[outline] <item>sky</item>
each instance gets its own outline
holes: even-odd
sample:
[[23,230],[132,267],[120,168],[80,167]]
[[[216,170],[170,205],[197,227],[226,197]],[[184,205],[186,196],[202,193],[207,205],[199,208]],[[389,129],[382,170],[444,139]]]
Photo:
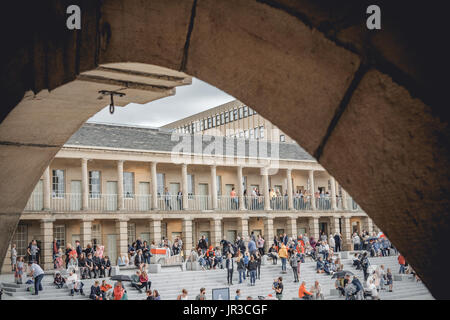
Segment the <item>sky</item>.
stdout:
[[96,122],[133,125],[155,127],[159,127],[169,123],[189,116],[231,101],[236,99],[213,86],[196,78],[192,78],[192,84],[184,86],[177,87],[175,95],[157,100],[146,104],[136,104],[132,103],[123,108],[115,108],[115,112],[111,115],[107,106],[87,121],[90,122]]

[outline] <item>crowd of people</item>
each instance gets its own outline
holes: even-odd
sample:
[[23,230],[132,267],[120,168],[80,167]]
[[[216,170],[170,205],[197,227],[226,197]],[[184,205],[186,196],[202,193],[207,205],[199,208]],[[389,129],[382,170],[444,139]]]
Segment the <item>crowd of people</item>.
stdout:
[[[392,271],[382,265],[375,267],[370,266],[369,257],[386,256],[396,251],[387,238],[363,231],[361,234],[354,233],[352,239],[354,250],[363,250],[354,254],[353,265],[356,270],[362,270],[364,275],[364,287],[356,275],[345,271],[339,257],[333,253],[342,251],[342,236],[338,233],[327,235],[323,232],[317,240],[305,234],[290,238],[285,233],[274,237],[266,253],[264,236],[252,234],[244,239],[238,236],[235,241],[223,240],[215,247],[209,244],[205,236],[201,237],[187,260],[199,263],[201,270],[226,269],[227,283],[233,286],[233,274],[237,271],[239,284],[244,284],[248,278],[248,286],[255,286],[257,280],[261,279],[261,270],[262,260],[266,259],[276,265],[281,261],[281,274],[286,274],[288,264],[292,271],[294,283],[299,283],[301,266],[306,260],[314,261],[316,271],[336,278],[335,286],[341,296],[349,300],[370,298],[378,300],[380,290],[393,290],[393,278]],[[87,244],[83,249],[79,241],[75,241],[75,245],[67,244],[64,252],[56,239],[53,243],[54,285],[58,288],[68,287],[72,296],[76,293],[83,295],[84,280],[110,277],[112,264],[108,257],[104,253],[104,246]],[[149,300],[161,300],[158,290],[151,290],[151,283],[147,271],[152,255],[152,249],[165,248],[168,255],[182,255],[183,241],[178,237],[172,242],[164,237],[157,247],[154,242],[141,241],[139,238],[128,247],[128,256],[118,258],[118,265],[134,265],[137,270],[131,277],[131,286],[141,293],[145,291]],[[126,290],[120,281],[116,282],[114,287],[105,280],[95,280],[91,288],[89,296],[92,300],[127,299]],[[38,262],[40,249],[34,239],[27,248],[28,268],[34,287],[33,294],[38,294],[42,289],[41,283],[44,273]],[[12,264],[16,283],[23,284],[23,276],[27,269],[24,257],[17,257],[16,245],[11,245]],[[320,284],[317,280],[308,290],[304,281],[299,286],[298,295],[299,299],[324,299]],[[284,290],[283,277],[281,276],[274,280],[272,287],[275,297],[271,294],[264,299],[282,299]],[[403,256],[399,254],[398,259],[400,267],[399,273],[411,273],[418,278],[411,266],[407,264]],[[187,299],[188,291],[184,288],[177,299],[183,300]],[[197,296],[198,300],[206,299],[203,287],[201,293]],[[235,299],[240,299],[240,290],[238,289]],[[66,277],[61,273],[66,270]]]

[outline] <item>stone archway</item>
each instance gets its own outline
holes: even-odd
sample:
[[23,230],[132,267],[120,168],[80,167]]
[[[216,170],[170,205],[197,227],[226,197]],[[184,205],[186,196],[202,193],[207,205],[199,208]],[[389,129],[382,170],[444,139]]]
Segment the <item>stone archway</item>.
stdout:
[[[364,16],[366,1],[350,1],[344,5],[306,0],[214,1],[210,0],[128,1],[113,0],[99,1],[79,0],[83,15],[81,32],[60,29],[65,25],[65,10],[69,1],[56,1],[30,8],[33,14],[20,30],[6,38],[11,44],[2,63],[2,88],[6,95],[0,125],[0,161],[3,171],[0,183],[0,192],[7,195],[0,205],[2,221],[0,254],[3,259],[6,246],[32,187],[63,142],[75,131],[74,126],[61,131],[56,142],[51,130],[42,123],[18,121],[5,125],[27,90],[38,92],[50,88],[50,96],[84,71],[95,69],[99,64],[128,61],[157,65],[186,72],[222,89],[244,102],[286,132],[319,161],[356,200],[380,228],[385,232],[413,266],[436,298],[448,298],[448,281],[439,275],[446,271],[440,256],[446,249],[446,235],[449,230],[449,143],[448,116],[445,112],[443,83],[433,76],[440,57],[446,54],[439,49],[438,35],[432,32],[439,19],[427,15],[426,8],[403,7],[399,4],[385,4],[384,31],[373,34],[365,30]],[[61,119],[71,116],[80,124],[98,109],[93,108],[80,113],[49,115]],[[410,24],[420,12],[429,23],[420,30]],[[20,11],[18,6],[4,22],[8,23],[17,18]],[[48,19],[40,24],[36,23],[36,17],[49,11]],[[25,158],[26,153],[37,156]]]

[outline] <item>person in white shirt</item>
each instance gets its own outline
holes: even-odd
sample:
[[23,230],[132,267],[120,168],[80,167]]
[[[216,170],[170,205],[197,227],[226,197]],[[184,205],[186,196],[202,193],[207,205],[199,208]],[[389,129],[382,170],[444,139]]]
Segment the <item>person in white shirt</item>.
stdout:
[[44,276],[44,272],[42,268],[36,263],[32,261],[29,262],[30,269],[30,273],[29,275],[34,278],[34,291],[33,295],[38,295],[38,292],[43,290],[43,288],[41,282]]
[[377,287],[376,286],[374,282],[372,281],[374,280],[370,280],[368,287],[369,291],[370,290],[372,298],[372,300],[379,300]]
[[84,284],[80,281],[79,282],[78,277],[74,270],[71,270],[68,277],[67,276],[66,282],[71,292],[72,297],[74,294],[74,292],[80,292],[81,295],[84,295],[83,288]]

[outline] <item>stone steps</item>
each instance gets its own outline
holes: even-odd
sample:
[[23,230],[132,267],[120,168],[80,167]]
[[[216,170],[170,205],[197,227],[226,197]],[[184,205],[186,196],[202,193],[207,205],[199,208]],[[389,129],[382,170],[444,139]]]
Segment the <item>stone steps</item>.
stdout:
[[[165,272],[148,275],[152,283],[152,289],[157,289],[164,300],[176,299],[182,288],[187,289],[192,300],[199,292],[200,287],[206,287],[209,300],[211,296],[211,289],[227,287],[226,278],[226,270],[221,269],[202,271],[188,271],[182,272],[173,268],[169,275]],[[238,273],[235,269],[233,280],[234,285],[230,286],[230,294],[233,299],[236,289],[240,288],[242,299],[249,295],[255,298],[260,295],[265,296],[274,291],[271,289],[274,278],[283,275],[284,291],[284,299],[291,299],[297,296],[300,283],[293,283],[292,269],[288,266],[287,274],[281,274],[281,261],[276,265],[268,264],[261,266],[261,280],[256,280],[256,286],[248,286],[249,278],[243,284],[238,284]],[[77,294],[71,298],[68,288],[56,289],[52,284],[52,277],[45,276],[43,281],[44,291],[40,292],[39,296],[32,296],[25,288],[29,286],[4,283],[5,297],[12,299],[88,299],[88,296],[81,296]],[[381,291],[380,299],[434,299],[424,285],[411,280],[394,281],[394,293]],[[326,300],[343,300],[342,297],[330,295],[330,290],[334,288],[335,279],[325,274],[317,274],[315,270],[315,262],[307,262],[301,265],[300,282],[305,280],[309,289],[317,279],[320,283]],[[369,258],[373,265],[384,265],[386,269],[390,267],[394,275],[398,270],[398,265],[396,257]],[[124,282],[130,300],[146,299],[145,293],[140,294],[136,289],[132,288],[130,282]],[[352,272],[363,281],[363,273],[353,267],[351,259],[343,259],[344,269]],[[94,279],[83,280],[86,295],[90,292],[90,287],[93,283]],[[121,274],[130,275],[134,273],[134,269],[121,270]],[[104,278],[110,283],[109,278]]]

